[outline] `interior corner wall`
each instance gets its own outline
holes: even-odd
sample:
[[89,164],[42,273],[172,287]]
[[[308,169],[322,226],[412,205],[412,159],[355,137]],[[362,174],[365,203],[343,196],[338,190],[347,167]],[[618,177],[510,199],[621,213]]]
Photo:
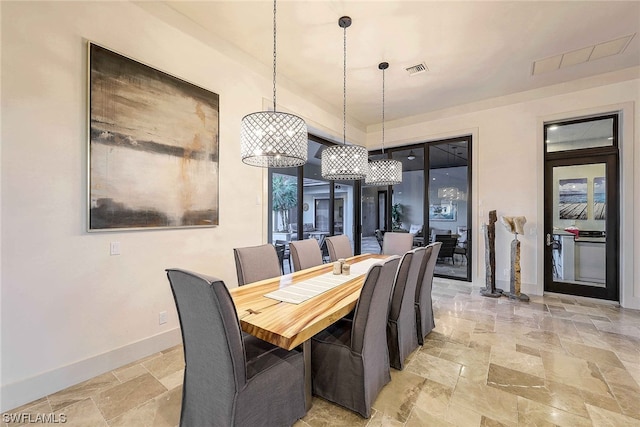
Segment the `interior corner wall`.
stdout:
[[[1,2],[1,136],[2,140],[1,175],[1,277],[1,385],[0,412],[8,410],[180,342],[179,324],[165,269],[179,267],[219,277],[231,286],[237,286],[232,248],[263,243],[266,222],[264,169],[245,166],[239,158],[240,119],[249,112],[262,110],[262,99],[272,96],[271,75],[262,77],[190,36],[172,28],[131,2],[43,2]],[[219,171],[219,226],[211,228],[171,229],[138,231],[87,232],[87,41],[93,42],[219,94],[220,98]],[[340,120],[284,89],[278,99],[284,106],[320,123],[336,123],[336,135],[342,130]],[[121,242],[121,256],[109,256],[110,242]],[[168,311],[168,323],[159,326],[159,312]]]
[[[474,139],[473,173],[474,185],[473,199],[470,203],[475,213],[473,236],[474,245],[473,256],[474,269],[472,279],[475,286],[485,286],[482,224],[488,222],[488,212],[495,209],[498,216],[524,215],[527,219],[525,235],[520,237],[521,249],[522,292],[540,296],[544,291],[542,270],[543,256],[543,194],[538,190],[543,178],[541,155],[543,148],[540,130],[540,118],[552,115],[568,119],[580,116],[587,110],[602,113],[609,112],[623,104],[637,105],[640,100],[640,78],[552,96],[547,96],[497,107],[462,113],[441,114],[439,118],[395,127],[391,124],[387,126],[390,146],[441,139],[441,135],[456,136],[459,129],[477,129]],[[621,284],[621,302],[628,308],[640,309],[640,269],[634,259],[634,248],[640,249],[640,228],[632,219],[640,216],[640,174],[633,172],[640,170],[640,134],[634,131],[634,125],[640,121],[637,107],[624,110],[621,155],[621,191],[626,200],[622,201]],[[509,274],[509,246],[513,236],[498,222],[496,226],[496,277],[501,287],[508,286]],[[497,105],[507,104],[498,100]]]

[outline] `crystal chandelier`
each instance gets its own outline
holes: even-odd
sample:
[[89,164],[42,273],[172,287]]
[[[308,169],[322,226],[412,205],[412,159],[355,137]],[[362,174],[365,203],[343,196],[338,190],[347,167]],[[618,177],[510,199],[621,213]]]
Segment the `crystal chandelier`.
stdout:
[[253,166],[275,168],[297,167],[305,164],[307,160],[307,147],[308,143],[307,126],[303,119],[295,115],[276,111],[276,0],[274,0],[273,7],[273,111],[263,111],[249,114],[243,117],[241,125],[241,158],[244,163]]
[[343,28],[344,38],[343,94],[343,141],[342,145],[336,145],[323,149],[321,156],[321,171],[323,179],[332,180],[360,180],[365,178],[367,171],[367,163],[368,153],[365,147],[357,145],[346,145],[346,28],[350,26],[352,21],[349,16],[344,16],[339,19],[339,26]]
[[[369,162],[369,169],[365,181],[365,185],[380,186],[388,186],[398,184],[402,182],[402,162],[391,159],[382,159]],[[377,66],[382,72],[383,77],[382,82],[382,153],[384,156],[384,149],[385,129],[384,125],[385,119],[385,71],[390,65],[386,62],[382,62]]]

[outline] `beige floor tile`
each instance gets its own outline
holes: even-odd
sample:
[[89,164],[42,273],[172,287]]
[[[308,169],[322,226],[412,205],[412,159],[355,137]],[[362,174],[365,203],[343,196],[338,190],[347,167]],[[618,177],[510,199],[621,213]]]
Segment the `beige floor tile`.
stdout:
[[151,374],[145,374],[134,378],[126,382],[105,390],[94,397],[95,402],[103,414],[105,419],[109,421],[134,408],[139,406],[148,401],[167,391],[165,387],[156,379]]
[[584,397],[578,389],[567,385],[546,380],[537,376],[524,373],[500,366],[492,364],[490,366],[487,381],[487,385],[496,389],[550,406],[585,417],[589,416],[583,403]]
[[403,423],[406,422],[417,399],[426,382],[424,377],[414,374],[406,368],[402,371],[391,370],[391,382],[384,387],[372,405],[377,411],[387,415],[393,419]]
[[541,357],[520,352],[503,349],[498,349],[500,350],[491,353],[491,363],[544,378],[544,368]]
[[61,391],[48,396],[48,399],[51,405],[52,410],[56,411],[72,404],[76,402],[84,400],[89,397],[92,397],[112,387],[119,385],[120,381],[110,372],[109,372]]
[[367,426],[368,420],[353,412],[320,398],[314,397],[311,408],[302,420],[311,427],[350,427]]
[[65,421],[63,424],[59,423],[43,424],[47,426],[58,426],[62,425],[72,427],[107,427],[108,425],[104,419],[100,411],[92,399],[88,398],[72,404],[58,411],[59,416],[63,416],[64,413]]
[[541,354],[544,366],[546,379],[570,385],[579,389],[587,390],[593,393],[605,395],[610,394],[610,390],[596,364],[582,359],[551,352],[543,351]]
[[130,410],[110,421],[110,427],[127,427],[131,426],[142,427],[174,427],[178,425],[180,420],[181,403],[182,395],[182,386],[162,394],[136,408]]
[[406,366],[405,370],[420,376],[440,383],[451,388],[455,387],[457,381],[460,374],[461,366],[460,364],[443,359],[439,357],[435,357],[424,353],[418,353],[411,361],[411,363]]
[[164,353],[159,357],[155,358],[143,363],[143,365],[153,376],[159,380],[183,369],[185,365],[183,353],[181,348],[176,348],[170,352]]
[[637,427],[640,423],[640,419],[630,417],[603,409],[595,406],[587,405],[587,409],[590,415],[593,427]]
[[635,387],[629,387],[625,385],[615,384],[610,385],[613,393],[621,409],[623,414],[636,418],[640,420],[640,394]]
[[183,384],[184,376],[184,368],[160,379],[159,380],[164,387],[168,390],[171,390]]
[[460,405],[459,403],[453,402],[449,407],[446,418],[446,421],[458,427],[480,427],[482,420],[482,415],[466,406]]
[[548,426],[571,427],[587,427],[591,426],[591,422],[589,418],[578,416],[547,405],[542,404],[522,397],[518,397],[518,426]]
[[615,353],[612,351],[600,348],[576,343],[566,342],[563,345],[568,354],[589,361],[596,362],[599,366],[604,367],[603,365],[607,365],[624,369],[624,366]]
[[401,427],[405,424],[396,420],[391,416],[385,413],[379,411],[375,411],[366,425],[366,427]]
[[125,382],[131,379],[149,372],[141,363],[135,364],[120,368],[111,372],[117,377],[120,382]]
[[483,415],[481,418],[481,421],[480,426],[483,427],[505,427],[509,425],[510,424],[505,424],[491,418]]
[[415,402],[414,410],[418,410],[422,413],[427,413],[440,418],[445,419],[453,392],[453,388],[445,386],[437,382],[427,379],[424,384]]
[[425,411],[420,408],[416,407],[413,411],[410,417],[406,423],[405,422],[405,427],[423,427],[427,426],[432,427],[452,427],[456,425],[449,422],[439,417],[437,417]]
[[517,396],[480,383],[474,382],[462,377],[458,381],[451,399],[451,405],[457,405],[463,407],[501,422],[509,425],[517,423],[518,418],[517,403]]

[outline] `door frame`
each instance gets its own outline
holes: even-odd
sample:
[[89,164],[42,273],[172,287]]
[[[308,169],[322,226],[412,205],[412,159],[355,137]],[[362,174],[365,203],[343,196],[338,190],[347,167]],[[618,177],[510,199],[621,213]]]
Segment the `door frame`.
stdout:
[[[579,119],[570,119],[544,123],[544,140],[546,140],[546,133],[547,125],[554,124],[568,124],[591,121],[613,117],[613,146],[571,150],[546,153],[546,146],[543,147],[543,246],[543,282],[544,292],[551,292],[616,301],[620,301],[621,290],[620,271],[621,258],[620,245],[620,229],[621,197],[620,166],[618,136],[619,115],[610,113]],[[601,163],[606,164],[606,190],[607,194],[606,239],[605,247],[606,259],[605,287],[599,287],[563,282],[553,282],[552,246],[548,244],[547,235],[553,235],[553,167],[587,165]]]

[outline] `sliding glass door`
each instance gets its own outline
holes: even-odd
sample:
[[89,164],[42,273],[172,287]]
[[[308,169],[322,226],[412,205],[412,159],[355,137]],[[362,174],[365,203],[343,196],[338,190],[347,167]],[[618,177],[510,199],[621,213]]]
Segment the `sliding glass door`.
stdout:
[[439,261],[436,265],[436,273],[443,276],[470,280],[470,235],[471,213],[469,207],[470,172],[469,161],[470,137],[431,143],[429,145],[429,171],[428,210],[429,238],[430,242],[438,241],[442,243],[439,255]]
[[[434,141],[403,147],[397,147],[387,150],[384,156],[403,162],[403,182],[391,187],[363,187],[362,209],[363,251],[371,252],[376,249],[375,229],[413,233],[414,246],[425,245],[438,241],[442,243],[441,249],[435,271],[438,276],[471,281],[471,256],[472,246],[470,225],[472,216],[471,207],[471,136]],[[383,156],[380,152],[374,152],[370,158]],[[384,223],[382,228],[381,217]]]
[[269,170],[269,204],[271,214],[269,218],[270,241],[287,245],[289,241],[312,238],[317,239],[325,255],[327,254],[324,238],[333,235],[344,234],[349,237],[355,253],[360,253],[360,247],[359,218],[360,208],[359,204],[360,184],[353,181],[329,181],[321,177],[321,152],[331,143],[310,135],[308,143],[308,162],[300,168],[278,169]]

